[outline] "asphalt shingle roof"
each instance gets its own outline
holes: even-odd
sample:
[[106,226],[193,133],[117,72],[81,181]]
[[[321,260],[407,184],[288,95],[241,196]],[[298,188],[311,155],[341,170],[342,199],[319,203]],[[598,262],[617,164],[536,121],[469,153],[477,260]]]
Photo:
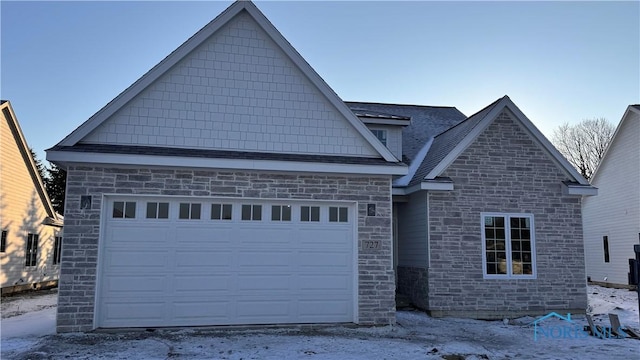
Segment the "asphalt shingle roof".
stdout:
[[431,146],[421,165],[408,185],[412,185],[422,181],[428,173],[436,167],[473,129],[491,111],[502,98],[495,101],[483,109],[454,126],[439,134],[435,137]]
[[426,106],[360,102],[352,102],[345,102],[350,109],[357,113],[365,111],[412,118],[410,124],[403,129],[402,139],[403,149],[403,157],[402,161],[408,164],[414,159],[419,151],[426,143],[431,138],[454,126],[465,119],[467,117],[454,107]]

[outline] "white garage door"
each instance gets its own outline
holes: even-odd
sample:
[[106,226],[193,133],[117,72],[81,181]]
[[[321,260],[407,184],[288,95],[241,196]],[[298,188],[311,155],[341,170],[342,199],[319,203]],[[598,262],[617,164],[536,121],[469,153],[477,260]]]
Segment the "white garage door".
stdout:
[[291,323],[354,322],[356,312],[354,242],[356,217],[354,204],[344,203],[186,198],[105,197],[104,228],[101,239],[99,277],[96,314],[96,327],[143,327]]

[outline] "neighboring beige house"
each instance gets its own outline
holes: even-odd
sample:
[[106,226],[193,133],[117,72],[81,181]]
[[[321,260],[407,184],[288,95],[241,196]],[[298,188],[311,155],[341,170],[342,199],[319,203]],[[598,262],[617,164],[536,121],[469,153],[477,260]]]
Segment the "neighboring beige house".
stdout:
[[10,103],[0,99],[0,106],[2,119],[0,135],[0,225],[1,232],[0,255],[0,287],[4,293],[57,285],[62,237],[62,217],[54,212],[53,208]]
[[615,132],[612,140],[591,180],[592,185],[599,188],[599,196],[586,199],[583,204],[584,223],[584,233],[587,275],[591,281],[607,283],[613,285],[628,285],[629,259],[636,257],[632,246],[640,243],[640,105],[630,105],[625,112]]

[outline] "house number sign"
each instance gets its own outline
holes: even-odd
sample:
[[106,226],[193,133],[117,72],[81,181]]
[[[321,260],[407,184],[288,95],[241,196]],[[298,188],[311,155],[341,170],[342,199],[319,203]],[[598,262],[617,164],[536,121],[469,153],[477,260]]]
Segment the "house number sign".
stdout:
[[378,240],[363,240],[363,250],[379,250],[381,247],[381,242]]

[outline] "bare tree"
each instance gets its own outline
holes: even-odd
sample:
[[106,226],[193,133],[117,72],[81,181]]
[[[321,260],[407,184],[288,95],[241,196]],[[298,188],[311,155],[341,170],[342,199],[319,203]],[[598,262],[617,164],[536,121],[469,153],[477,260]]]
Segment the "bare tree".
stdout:
[[565,123],[554,130],[552,141],[556,147],[567,159],[586,179],[590,179],[603,156],[612,138],[615,129],[613,125],[604,118],[596,118],[592,119],[584,119],[579,124],[572,125]]

